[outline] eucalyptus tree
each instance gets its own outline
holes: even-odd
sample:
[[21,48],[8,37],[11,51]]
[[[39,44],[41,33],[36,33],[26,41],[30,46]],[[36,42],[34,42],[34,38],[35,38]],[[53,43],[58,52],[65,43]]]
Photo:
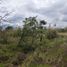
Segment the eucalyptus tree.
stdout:
[[[34,37],[36,37],[36,30],[38,25],[38,21],[37,21],[36,17],[28,17],[30,18],[25,18],[25,20],[23,22],[24,24],[21,36],[20,40],[18,44],[19,47],[24,47],[24,45],[26,49],[31,49],[32,48],[33,50],[32,46],[34,42]],[[29,45],[28,42],[26,41],[30,40],[30,41]]]
[[[29,39],[30,37],[30,43],[31,41],[30,45],[35,47],[36,46],[38,45],[35,43],[38,43],[39,38],[41,43],[42,38],[43,37],[38,35],[40,34],[41,36],[42,32],[41,30],[43,29],[43,25],[47,24],[46,23],[46,21],[42,20],[38,22],[37,19],[37,17],[28,17],[30,18],[25,18],[25,20],[23,22],[24,24],[21,37],[19,43],[18,42],[18,47],[24,47],[24,46],[27,47],[28,45],[27,38]],[[29,49],[31,48],[30,46]],[[26,46],[24,45],[26,44]],[[27,43],[26,43],[26,42],[27,42]]]
[[[31,34],[33,32],[37,29],[38,24],[38,20],[37,22],[36,17],[28,17],[30,18],[26,18],[24,22],[23,20],[24,24],[24,26],[23,31],[24,29],[28,30],[27,35],[30,30]],[[29,34],[31,35],[30,32]]]

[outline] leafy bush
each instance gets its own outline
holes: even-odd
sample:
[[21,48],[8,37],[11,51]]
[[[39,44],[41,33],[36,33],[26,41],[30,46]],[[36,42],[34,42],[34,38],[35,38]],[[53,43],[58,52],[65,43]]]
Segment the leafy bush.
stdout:
[[46,34],[46,38],[49,39],[53,39],[57,37],[58,37],[58,35],[56,31],[55,30],[51,30],[49,29]]
[[18,48],[19,46],[21,50],[25,53],[26,53],[30,52],[34,50],[34,47],[31,45],[26,44],[22,44],[18,46]]
[[10,30],[14,28],[12,26],[8,26],[7,28],[6,26],[6,30]]

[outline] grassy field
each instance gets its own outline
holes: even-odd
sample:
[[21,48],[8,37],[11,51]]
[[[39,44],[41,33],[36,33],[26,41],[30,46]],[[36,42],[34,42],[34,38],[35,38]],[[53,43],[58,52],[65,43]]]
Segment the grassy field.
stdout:
[[24,24],[24,25],[22,29],[18,28],[14,29],[12,27],[8,27],[4,30],[0,30],[0,67],[67,67],[67,34],[66,29],[53,29],[49,28],[47,29],[42,26],[46,24],[46,21],[43,20],[37,21],[36,17],[28,17],[30,18],[26,18],[24,22],[23,20]]
[[[0,67],[66,67],[67,65],[67,32],[63,33],[59,33],[58,37],[53,39],[49,39],[44,36],[45,35],[47,34],[45,34],[44,33],[43,38],[41,42],[40,44],[39,38],[40,34],[38,37],[34,37],[34,43],[33,40],[32,36],[27,36],[25,37],[25,41],[26,45],[23,47],[24,46],[19,47],[18,44],[21,38],[22,31],[20,29],[12,30],[14,29],[10,30],[0,31]],[[32,52],[32,50],[34,46],[34,50]],[[21,44],[23,45],[23,41]]]

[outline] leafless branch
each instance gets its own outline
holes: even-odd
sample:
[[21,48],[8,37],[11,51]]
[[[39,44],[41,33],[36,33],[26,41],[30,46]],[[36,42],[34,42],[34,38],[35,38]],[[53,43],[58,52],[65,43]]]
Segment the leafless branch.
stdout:
[[12,22],[10,20],[6,20],[5,17],[7,17],[15,11],[11,11],[13,12],[8,12],[3,16],[4,17],[0,16],[0,23],[2,23],[2,21],[7,22]]

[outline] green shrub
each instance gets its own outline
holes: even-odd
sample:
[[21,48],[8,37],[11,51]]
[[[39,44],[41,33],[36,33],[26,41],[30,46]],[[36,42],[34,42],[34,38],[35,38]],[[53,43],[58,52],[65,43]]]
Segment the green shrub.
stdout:
[[34,50],[34,47],[31,45],[26,44],[23,44],[18,46],[24,53],[26,53],[30,52]]
[[57,37],[58,37],[58,35],[56,31],[54,30],[49,29],[46,33],[46,38],[49,39],[53,39]]
[[6,26],[6,30],[10,30],[14,28],[12,26],[8,26],[7,28]]

